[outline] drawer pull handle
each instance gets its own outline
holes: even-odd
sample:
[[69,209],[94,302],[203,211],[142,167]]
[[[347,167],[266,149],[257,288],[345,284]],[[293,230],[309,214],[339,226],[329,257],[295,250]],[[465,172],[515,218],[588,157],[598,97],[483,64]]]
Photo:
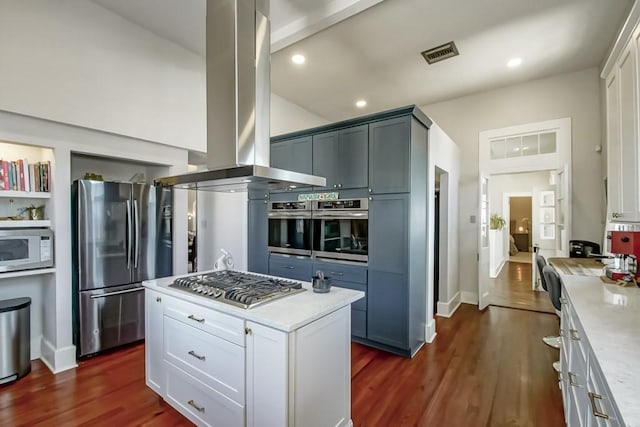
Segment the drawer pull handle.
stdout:
[[251,335],[252,333],[252,329],[248,327],[246,327],[245,330],[245,334],[247,335]]
[[161,297],[157,297],[156,300],[156,302],[161,302]]
[[562,337],[564,337],[565,336],[564,331],[564,329],[560,328],[559,332],[559,336]]
[[291,266],[286,266],[284,267],[291,270],[295,269],[295,267]]
[[194,400],[190,400],[189,399],[188,404],[194,408],[198,411],[203,413],[205,412],[205,408],[196,404]]
[[592,412],[594,416],[599,417],[605,419],[609,419],[608,415],[602,412],[601,412],[596,408],[595,399],[602,399],[601,395],[595,393],[589,392],[588,395],[590,400]]
[[201,356],[196,353],[193,351],[189,351],[188,354],[202,361],[204,361],[205,360],[205,356]]
[[580,341],[581,340],[578,334],[576,333],[579,332],[575,329],[569,329],[571,339],[576,341]]
[[567,304],[567,299],[563,297],[560,297],[559,300],[561,304]]
[[193,315],[189,315],[188,318],[189,319],[193,320],[199,323],[204,323],[205,319],[203,318],[199,319],[197,318]]
[[572,372],[569,371],[568,374],[569,380],[569,384],[572,386],[577,387],[581,386],[579,384],[573,381],[573,378],[577,376]]
[[333,275],[338,276],[342,276],[345,275],[341,272],[329,272]]

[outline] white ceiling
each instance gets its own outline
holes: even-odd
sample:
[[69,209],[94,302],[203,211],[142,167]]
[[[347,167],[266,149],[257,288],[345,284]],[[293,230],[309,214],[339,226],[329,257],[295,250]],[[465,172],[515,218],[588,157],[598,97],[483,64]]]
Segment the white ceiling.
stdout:
[[[600,65],[631,5],[631,0],[306,0],[271,0],[272,39],[272,91],[331,121],[409,104],[422,105],[539,78]],[[157,34],[201,55],[204,51],[204,26],[205,0],[92,0],[100,5]],[[461,56],[429,66],[419,52],[454,39]],[[308,61],[302,66],[294,66],[289,60],[293,53],[304,53]],[[508,69],[505,63],[514,56],[523,58],[523,64],[518,69]],[[369,103],[363,110],[353,106],[357,98],[365,98]]]

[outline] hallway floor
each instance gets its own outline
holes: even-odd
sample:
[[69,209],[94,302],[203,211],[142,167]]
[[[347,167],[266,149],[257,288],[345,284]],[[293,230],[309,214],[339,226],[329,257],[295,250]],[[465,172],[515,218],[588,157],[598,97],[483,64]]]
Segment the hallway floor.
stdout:
[[556,313],[547,293],[542,291],[535,291],[531,290],[532,263],[513,262],[509,261],[505,265],[496,279],[490,279],[491,293],[491,304],[497,306],[529,310],[550,313]]

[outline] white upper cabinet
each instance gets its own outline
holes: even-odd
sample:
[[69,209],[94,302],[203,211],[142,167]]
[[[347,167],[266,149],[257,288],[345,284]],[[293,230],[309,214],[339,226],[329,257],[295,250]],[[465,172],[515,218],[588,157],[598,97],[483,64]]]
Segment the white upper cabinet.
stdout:
[[622,48],[616,46],[605,67],[606,101],[607,171],[607,219],[615,221],[640,221],[640,191],[639,156],[640,151],[639,130],[640,123],[638,90],[640,79],[638,63],[639,51],[640,28],[635,23],[631,35]]

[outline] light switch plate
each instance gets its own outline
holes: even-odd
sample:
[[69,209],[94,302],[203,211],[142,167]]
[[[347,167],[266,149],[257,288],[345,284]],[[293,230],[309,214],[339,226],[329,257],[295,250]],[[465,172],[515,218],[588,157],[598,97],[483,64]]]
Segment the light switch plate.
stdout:
[[475,224],[476,222],[476,215],[471,215],[470,218],[470,222],[471,224]]

